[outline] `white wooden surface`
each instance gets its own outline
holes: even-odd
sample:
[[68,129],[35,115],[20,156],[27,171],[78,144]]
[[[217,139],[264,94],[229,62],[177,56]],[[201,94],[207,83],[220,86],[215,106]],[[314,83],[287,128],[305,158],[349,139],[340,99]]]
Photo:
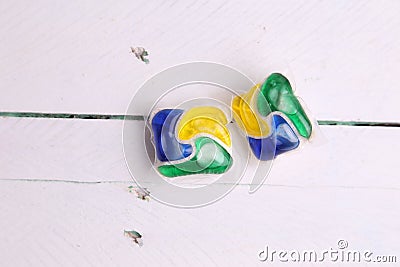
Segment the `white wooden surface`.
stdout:
[[[230,65],[237,68],[256,81],[263,80],[266,71],[286,64],[292,71],[298,89],[308,106],[319,119],[374,120],[399,120],[397,80],[400,57],[399,37],[400,33],[399,1],[321,1],[317,0],[303,1],[162,1],[93,1],[87,0],[74,3],[67,1],[1,1],[0,8],[2,15],[0,19],[0,75],[2,94],[0,105],[6,111],[71,112],[86,113],[124,113],[133,93],[145,80],[163,69],[179,63],[196,60],[214,61]],[[136,60],[130,52],[130,46],[144,46],[149,52],[150,64],[146,65]]]
[[[86,120],[42,119],[3,118],[0,122],[0,140],[3,140],[0,152],[0,179],[38,179],[94,182],[101,181],[132,181],[124,160],[122,140],[122,121]],[[312,145],[304,146],[302,150],[292,154],[287,154],[275,160],[267,184],[295,186],[311,186],[376,187],[400,189],[398,158],[394,156],[396,151],[400,151],[400,143],[395,141],[399,135],[399,128],[332,126],[320,126],[321,133],[326,140],[319,145]],[[132,122],[138,125],[139,130],[143,127],[143,122]]]
[[[377,253],[397,253],[400,248],[397,238],[399,223],[398,210],[399,194],[397,190],[329,187],[324,188],[279,186],[265,186],[254,195],[248,196],[246,187],[239,187],[224,199],[210,206],[193,210],[184,210],[167,207],[154,201],[144,202],[127,193],[122,186],[111,184],[82,185],[78,184],[34,182],[35,183],[2,181],[0,189],[1,225],[0,235],[2,256],[0,260],[2,266],[195,266],[203,265],[234,266],[253,266],[258,263],[257,254],[266,244],[277,249],[324,249],[335,246],[338,239],[345,238],[354,249],[369,249]],[[143,236],[143,246],[139,247],[122,234],[125,228],[136,228]],[[259,262],[261,266],[271,264]],[[311,265],[295,263],[301,266]]]
[[[167,207],[154,201],[141,201],[126,190],[132,181],[124,163],[122,148],[122,121],[0,118],[0,266],[182,266],[193,265],[250,266],[258,264],[257,254],[265,245],[285,249],[322,249],[336,246],[337,239],[346,239],[353,249],[368,249],[376,253],[395,255],[399,250],[399,170],[397,156],[400,146],[398,142],[399,128],[321,126],[326,142],[319,146],[309,146],[300,152],[282,157],[275,162],[266,184],[254,195],[247,194],[248,185],[242,184],[223,200],[201,209],[183,210]],[[261,80],[266,71],[286,65],[291,69],[298,92],[317,119],[384,121],[400,122],[398,102],[400,98],[397,78],[400,67],[400,1],[170,1],[108,1],[65,1],[0,1],[0,89],[0,111],[19,111],[123,114],[135,90],[148,78],[167,67],[192,60],[206,60],[224,63],[237,68],[255,80]],[[130,54],[130,46],[143,46],[150,51],[150,64],[144,65]],[[144,245],[140,248],[122,234],[124,229],[134,229],[143,234]]]

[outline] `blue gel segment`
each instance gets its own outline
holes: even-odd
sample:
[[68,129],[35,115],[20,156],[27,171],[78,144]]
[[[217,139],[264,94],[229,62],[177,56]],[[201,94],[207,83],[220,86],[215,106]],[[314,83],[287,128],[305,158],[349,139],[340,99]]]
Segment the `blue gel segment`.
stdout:
[[267,160],[272,160],[275,156],[275,139],[273,134],[265,138],[261,138],[261,139],[249,137],[247,137],[248,140],[251,148],[255,156],[260,160],[266,161]]
[[274,115],[273,118],[275,126],[276,136],[276,150],[275,154],[276,156],[288,151],[295,149],[299,146],[299,141],[298,137],[290,126],[286,121],[285,119],[278,115]]
[[295,149],[299,146],[299,139],[290,126],[282,117],[278,115],[273,115],[274,127],[274,133],[267,137],[258,139],[256,138],[248,137],[249,144],[255,156],[260,160],[271,160],[276,156],[288,151]]
[[163,162],[178,160],[188,157],[192,154],[192,146],[189,144],[182,144],[177,141],[175,134],[175,127],[177,122],[179,118],[182,114],[184,110],[174,109],[165,109],[156,113],[151,122],[155,145],[157,158]]

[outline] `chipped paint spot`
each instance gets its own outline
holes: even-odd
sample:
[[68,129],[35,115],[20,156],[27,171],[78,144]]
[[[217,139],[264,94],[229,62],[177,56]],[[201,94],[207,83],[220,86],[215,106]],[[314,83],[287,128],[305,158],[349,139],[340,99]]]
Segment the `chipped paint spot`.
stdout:
[[138,59],[146,63],[147,65],[149,62],[150,61],[146,58],[144,57],[148,56],[148,52],[142,47],[131,47],[131,51],[136,57]]
[[142,236],[141,234],[134,230],[124,230],[124,235],[130,238],[137,244],[141,247],[143,245]]
[[128,190],[131,193],[135,193],[137,197],[138,198],[142,200],[150,201],[150,193],[147,188],[142,188],[131,186],[130,187],[129,185]]

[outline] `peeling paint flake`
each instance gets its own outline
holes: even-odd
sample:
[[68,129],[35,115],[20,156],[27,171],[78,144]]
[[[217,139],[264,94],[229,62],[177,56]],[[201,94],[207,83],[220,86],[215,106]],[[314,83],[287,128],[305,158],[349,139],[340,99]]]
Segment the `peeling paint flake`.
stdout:
[[124,235],[130,238],[137,244],[141,247],[143,245],[142,236],[141,234],[134,230],[124,230]]
[[131,51],[136,57],[138,59],[147,64],[149,63],[149,59],[148,59],[144,57],[148,56],[148,52],[142,47],[131,47]]
[[131,186],[130,187],[129,185],[128,190],[131,193],[135,193],[137,197],[138,198],[142,200],[150,201],[150,193],[147,188],[143,188]]

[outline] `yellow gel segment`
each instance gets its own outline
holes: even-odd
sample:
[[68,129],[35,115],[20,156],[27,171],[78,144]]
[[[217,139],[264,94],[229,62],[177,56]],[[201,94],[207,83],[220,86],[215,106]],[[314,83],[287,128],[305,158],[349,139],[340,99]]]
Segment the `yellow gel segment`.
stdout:
[[232,101],[232,106],[234,119],[238,122],[239,127],[244,131],[245,131],[247,135],[255,137],[264,137],[270,135],[270,128],[267,122],[257,113],[253,110],[257,108],[252,109],[250,106],[254,99],[260,92],[259,88],[261,84],[257,84],[247,93],[240,96],[235,97]]
[[195,107],[189,110],[183,114],[177,126],[178,138],[182,140],[189,140],[198,134],[204,133],[209,134],[218,138],[229,147],[231,146],[231,140],[229,132],[225,125],[229,122],[228,121],[224,112],[218,108],[207,106],[203,107]]

